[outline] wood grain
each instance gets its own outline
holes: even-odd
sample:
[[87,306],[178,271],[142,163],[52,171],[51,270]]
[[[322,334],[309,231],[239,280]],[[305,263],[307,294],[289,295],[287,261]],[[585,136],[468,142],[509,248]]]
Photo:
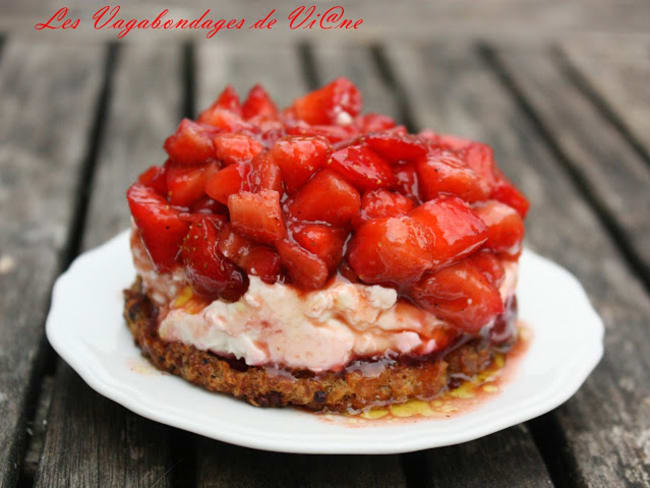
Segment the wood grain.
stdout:
[[534,111],[543,129],[556,144],[562,159],[597,204],[599,211],[614,233],[620,233],[620,244],[630,248],[635,269],[650,285],[650,220],[647,215],[650,210],[650,168],[624,139],[610,125],[577,87],[570,83],[550,54],[548,50],[540,49],[522,51],[509,47],[500,51],[499,57],[513,81]]
[[566,451],[575,462],[574,473],[554,472],[554,481],[566,482],[569,475],[581,486],[619,486],[626,483],[641,486],[648,483],[647,433],[650,426],[650,411],[647,407],[650,390],[646,373],[650,365],[650,345],[647,323],[650,316],[650,301],[639,281],[626,267],[616,246],[592,210],[578,194],[559,163],[534,126],[491,67],[466,47],[435,44],[416,51],[404,45],[393,46],[388,52],[414,102],[413,109],[419,124],[485,141],[493,145],[501,167],[521,187],[531,200],[532,206],[527,222],[527,244],[570,269],[580,279],[606,324],[605,355],[599,366],[575,396],[551,414],[564,432],[566,445],[543,446],[548,460]]
[[213,441],[202,440],[198,449],[200,453],[198,467],[200,488],[225,488],[235,486],[243,488],[262,486],[270,488],[301,487],[309,488],[330,487],[352,487],[365,488],[388,487],[394,488],[407,487],[397,456],[338,456],[285,454],[260,451],[221,444]]
[[446,487],[453,486],[468,488],[500,487],[537,488],[554,486],[527,428],[522,424],[477,440],[449,447],[430,450],[406,455],[407,474],[411,468],[417,477],[420,486]]
[[76,183],[86,148],[85,139],[93,114],[94,103],[100,86],[103,49],[45,45],[36,50],[31,42],[8,41],[3,49],[0,70],[0,168],[0,307],[0,485],[9,486],[16,481],[25,442],[25,414],[32,387],[43,373],[40,362],[44,350],[43,327],[52,282],[61,265],[60,258],[65,249],[67,230],[71,222]]
[[[152,164],[164,162],[164,153],[161,148],[164,138],[174,130],[181,114],[181,46],[171,49],[151,44],[122,46],[118,57],[105,130],[102,136],[82,244],[84,249],[101,243],[129,225],[130,219],[125,197],[126,188],[135,180],[138,174]],[[48,487],[63,486],[158,486],[171,486],[170,428],[142,418],[94,392],[61,360],[58,369],[43,457],[36,486]],[[182,469],[177,464],[173,470]]]
[[587,85],[605,112],[610,112],[609,117],[617,119],[623,132],[628,132],[635,143],[642,145],[647,160],[650,149],[650,42],[606,37],[601,37],[590,41],[578,40],[564,41],[560,43],[560,48],[569,61],[581,75],[583,83]]

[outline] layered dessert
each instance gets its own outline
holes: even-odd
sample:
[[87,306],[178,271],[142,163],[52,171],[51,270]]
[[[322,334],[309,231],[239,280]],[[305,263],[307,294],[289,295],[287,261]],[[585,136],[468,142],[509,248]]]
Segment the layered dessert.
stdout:
[[213,391],[227,393],[258,406],[302,406],[313,410],[352,411],[414,399],[428,399],[488,368],[494,354],[505,351],[515,343],[517,266],[521,250],[528,202],[496,166],[491,148],[483,143],[426,130],[413,135],[386,115],[362,114],[361,94],[351,82],[341,77],[322,88],[296,99],[290,107],[279,111],[264,89],[256,85],[242,103],[230,86],[195,120],[184,119],[164,144],[168,160],[143,172],[126,193],[132,216],[131,247],[138,280],[125,293],[125,317],[139,347],[154,365]]

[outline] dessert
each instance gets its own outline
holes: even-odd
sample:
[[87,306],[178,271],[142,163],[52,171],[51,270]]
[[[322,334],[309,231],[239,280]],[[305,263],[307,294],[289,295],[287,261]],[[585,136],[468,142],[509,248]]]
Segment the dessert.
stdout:
[[195,120],[184,119],[164,144],[169,160],[144,172],[126,193],[132,216],[131,248],[138,278],[125,295],[125,317],[138,346],[154,365],[213,391],[227,393],[258,406],[301,406],[314,410],[347,411],[429,397],[487,368],[495,352],[507,350],[515,341],[517,263],[521,252],[528,201],[497,168],[491,148],[485,144],[426,130],[414,135],[385,115],[361,113],[361,94],[351,82],[341,77],[322,88],[296,99],[290,107],[280,111],[260,85],[253,88],[243,104],[230,86]]

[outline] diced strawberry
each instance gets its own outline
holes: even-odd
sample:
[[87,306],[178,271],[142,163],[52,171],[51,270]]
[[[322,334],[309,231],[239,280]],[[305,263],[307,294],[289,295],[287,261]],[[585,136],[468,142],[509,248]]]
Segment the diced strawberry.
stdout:
[[[223,112],[228,112],[240,118],[242,114],[242,109],[238,95],[231,85],[227,85],[214,103],[200,114],[197,120],[200,122],[209,123],[213,120],[218,120]],[[210,124],[213,125],[220,125],[218,124]]]
[[515,209],[523,219],[527,214],[529,207],[529,202],[522,192],[517,189],[514,185],[503,176],[501,176],[490,196],[491,199],[497,200]]
[[225,88],[211,107],[214,108],[216,107],[228,110],[239,115],[243,114],[242,113],[242,108],[240,102],[239,97],[237,93],[231,85],[227,85]]
[[361,191],[365,191],[391,187],[396,183],[391,168],[387,162],[366,146],[358,146],[349,146],[332,153],[328,165],[343,176]]
[[243,117],[247,120],[256,117],[262,119],[276,119],[278,116],[278,110],[266,91],[257,83],[250,91],[246,100],[243,105],[242,110]]
[[289,136],[277,141],[270,151],[271,158],[280,168],[282,172],[282,176],[289,194],[293,194],[319,169],[324,166],[331,152],[331,146],[326,140],[320,137],[311,137]]
[[286,230],[280,206],[280,196],[277,191],[269,190],[263,190],[258,193],[244,192],[230,195],[228,199],[228,206],[232,225],[234,230],[258,242],[271,244],[285,236]]
[[329,141],[332,144],[350,140],[357,136],[359,132],[356,127],[349,125],[344,126],[332,125],[310,125],[302,121],[297,121],[297,122],[286,127],[286,134],[316,137],[317,136],[322,137]]
[[167,191],[166,172],[166,166],[152,166],[138,176],[138,182],[150,187],[154,189],[159,195],[166,195]]
[[348,280],[353,283],[359,283],[360,281],[359,277],[350,265],[346,258],[339,264],[339,268],[338,270],[340,274]]
[[168,202],[153,189],[139,183],[135,183],[127,190],[127,198],[132,216],[140,232],[145,246],[157,269],[161,272],[168,272],[174,267],[181,242],[187,233],[189,225],[179,218],[179,212],[171,207]]
[[280,256],[282,262],[287,269],[289,275],[294,283],[300,287],[309,290],[321,288],[326,283],[328,276],[328,270],[325,262],[296,243],[285,239],[276,243],[276,247]]
[[345,78],[338,78],[326,86],[310,93],[294,101],[292,108],[297,118],[305,121],[310,124],[336,124],[345,112],[348,116],[353,117],[360,113],[362,105],[362,99],[359,91],[352,82]]
[[342,229],[322,224],[299,223],[292,226],[292,235],[295,241],[297,242],[305,249],[323,260],[327,266],[329,270],[333,270],[338,264],[342,257],[344,244],[347,237],[347,232]]
[[218,238],[218,250],[226,257],[236,263],[244,255],[248,253],[255,244],[249,239],[235,232],[230,224],[226,223],[221,229]]
[[460,151],[472,144],[472,140],[449,134],[440,134],[428,129],[419,132],[418,136],[423,139],[427,140],[432,148],[454,151]]
[[420,139],[424,140],[428,143],[430,147],[439,147],[439,135],[435,132],[429,129],[421,130],[417,135]]
[[227,218],[224,214],[220,214],[212,215],[214,214],[194,213],[181,211],[179,216],[181,220],[190,224],[198,223],[202,222],[207,219],[212,222],[217,229],[220,229],[223,225],[227,223]]
[[484,326],[491,323],[504,310],[503,305],[499,292],[480,271],[465,261],[463,261],[442,269],[426,277],[410,290],[410,295],[418,305],[430,311],[438,317],[451,322],[462,331],[475,334]]
[[402,160],[413,160],[425,155],[428,148],[426,142],[414,135],[404,135],[399,133],[394,130],[388,130],[369,134],[365,138],[366,143],[377,153],[390,162],[396,162]]
[[249,273],[258,277],[266,283],[271,284],[275,283],[280,278],[281,272],[281,261],[279,253],[272,249],[263,245],[255,245],[250,252],[241,258],[241,265]]
[[484,183],[490,191],[494,188],[497,182],[497,171],[492,148],[485,144],[474,142],[468,145],[460,152],[460,156],[465,162]]
[[370,220],[377,218],[389,217],[393,217],[407,214],[415,206],[412,200],[400,194],[384,190],[375,190],[364,194],[361,200],[361,209],[358,217],[354,223],[355,227]]
[[372,283],[400,285],[418,281],[425,271],[432,267],[430,234],[420,222],[407,216],[385,218],[372,220],[360,226],[351,240],[348,247],[348,260],[350,265],[362,281]]
[[228,166],[220,170],[210,177],[210,179],[206,182],[205,191],[210,197],[227,206],[229,196],[236,193],[249,190],[249,186],[247,178],[250,170],[250,164],[244,163],[239,163]]
[[191,213],[202,214],[219,214],[224,215],[227,211],[227,207],[223,204],[206,195],[202,197],[191,206],[190,211]]
[[186,273],[192,287],[196,293],[210,299],[215,299],[219,298],[230,301],[236,301],[245,293],[248,287],[248,276],[233,263],[221,254],[217,248],[218,240],[218,230],[213,221],[205,215],[202,220],[192,223],[185,239],[181,247],[181,255],[186,268]]
[[250,161],[263,150],[262,144],[254,138],[244,134],[222,133],[214,136],[213,140],[215,147],[215,152],[216,156],[223,164],[227,165],[242,162],[246,162]]
[[299,190],[289,208],[291,214],[299,220],[312,221],[324,221],[336,226],[345,227],[358,214],[360,207],[360,197],[358,192],[338,174],[330,170],[323,170],[318,173],[304,186]]
[[206,181],[219,170],[216,164],[208,166],[193,166],[174,164],[167,164],[166,175],[166,184],[168,191],[167,196],[169,202],[173,205],[188,207],[197,202],[205,193]]
[[456,150],[460,150],[466,147],[472,143],[472,140],[449,134],[438,134],[438,144],[442,147],[447,149]]
[[274,190],[282,194],[283,189],[282,174],[280,168],[271,158],[268,152],[261,152],[252,162],[252,169],[249,178],[251,186],[251,191],[256,192],[263,190]]
[[466,258],[467,262],[471,264],[479,270],[488,280],[491,284],[498,288],[499,288],[502,283],[505,276],[505,272],[502,262],[493,253],[485,251],[481,251],[473,254]]
[[212,161],[215,155],[215,149],[212,141],[210,132],[203,126],[188,119],[183,119],[174,134],[167,138],[164,144],[164,148],[174,162],[182,164],[199,164]]
[[462,199],[451,196],[443,196],[425,203],[412,210],[409,215],[414,219],[422,223],[431,235],[428,239],[430,243],[429,249],[431,253],[430,258],[436,267],[458,259],[473,252],[487,241],[487,228],[483,222]]
[[271,249],[263,245],[257,244],[233,231],[231,225],[227,224],[223,226],[219,235],[218,248],[222,254],[252,275],[258,276],[265,282],[270,284],[274,283],[279,279],[281,271],[280,259],[278,253]]
[[456,195],[469,202],[479,201],[487,198],[489,194],[489,188],[482,182],[474,171],[468,167],[455,155],[446,151],[430,151],[426,157],[418,160],[416,164],[422,196],[425,201],[436,197],[442,193],[446,193]]
[[395,121],[390,117],[385,115],[372,113],[356,116],[354,123],[355,125],[361,133],[368,133],[381,131],[395,127]]
[[487,227],[487,241],[484,247],[499,253],[503,253],[511,255],[516,255],[519,253],[524,235],[524,225],[521,217],[516,210],[509,206],[494,200],[475,205],[474,211],[483,221]]
[[416,169],[415,163],[409,161],[408,163],[399,165],[394,168],[394,173],[397,189],[405,196],[416,202],[421,202],[422,200],[420,195],[418,175]]
[[245,130],[251,130],[252,125],[246,121],[244,121],[241,115],[230,110],[218,107],[214,107],[203,111],[199,116],[197,120],[199,122],[225,132],[233,132]]

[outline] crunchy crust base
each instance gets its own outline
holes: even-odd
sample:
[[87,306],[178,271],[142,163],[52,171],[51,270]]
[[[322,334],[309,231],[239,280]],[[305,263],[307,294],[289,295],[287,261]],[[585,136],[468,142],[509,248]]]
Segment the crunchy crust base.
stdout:
[[124,291],[125,301],[124,316],[137,344],[145,357],[158,368],[179,376],[195,384],[215,392],[227,393],[257,406],[278,407],[291,405],[304,407],[311,410],[326,410],[338,412],[361,410],[370,406],[400,403],[412,398],[429,399],[445,390],[452,374],[471,376],[486,368],[490,363],[494,352],[490,345],[477,341],[468,342],[449,353],[443,358],[405,362],[390,362],[377,375],[367,376],[356,370],[345,369],[341,372],[328,372],[315,374],[309,371],[299,371],[280,373],[275,370],[254,366],[237,367],[233,362],[206,351],[178,342],[165,342],[158,336],[156,324],[157,308],[142,290],[139,278],[130,289]]

